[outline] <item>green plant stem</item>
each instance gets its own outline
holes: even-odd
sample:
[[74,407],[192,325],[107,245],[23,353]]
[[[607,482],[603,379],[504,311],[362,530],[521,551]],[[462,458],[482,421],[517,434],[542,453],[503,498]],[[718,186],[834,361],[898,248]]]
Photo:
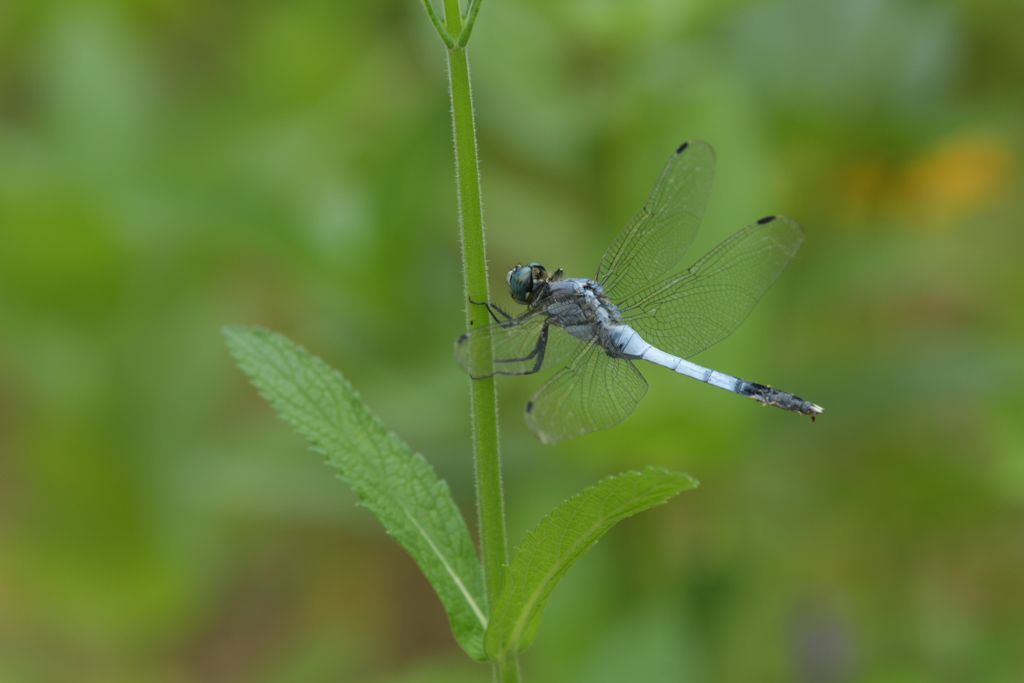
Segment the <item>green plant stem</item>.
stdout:
[[[448,50],[449,83],[452,106],[464,281],[464,295],[474,301],[489,301],[477,152],[467,55],[464,47],[454,46]],[[497,603],[503,583],[503,567],[508,561],[498,437],[496,384],[493,378],[470,380],[472,433],[481,553],[488,605]],[[518,662],[513,654],[495,663],[495,680],[505,683],[519,682]],[[462,22],[458,0],[444,0],[446,28],[450,36],[461,36]],[[482,326],[489,321],[486,311],[467,302],[466,320],[469,328]],[[478,352],[490,354],[490,348],[479,348]],[[490,359],[481,359],[483,365],[490,365]]]

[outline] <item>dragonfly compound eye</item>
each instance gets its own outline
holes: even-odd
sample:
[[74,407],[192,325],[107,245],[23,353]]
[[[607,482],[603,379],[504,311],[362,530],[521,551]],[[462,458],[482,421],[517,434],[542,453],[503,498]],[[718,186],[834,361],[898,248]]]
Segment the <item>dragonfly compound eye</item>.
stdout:
[[533,283],[532,270],[530,266],[517,265],[508,272],[506,279],[509,289],[510,294],[517,303],[523,304],[527,304],[532,293]]
[[544,269],[540,264],[532,263],[525,265],[517,265],[508,272],[506,279],[510,294],[517,303],[528,304],[532,298],[538,271],[543,275]]

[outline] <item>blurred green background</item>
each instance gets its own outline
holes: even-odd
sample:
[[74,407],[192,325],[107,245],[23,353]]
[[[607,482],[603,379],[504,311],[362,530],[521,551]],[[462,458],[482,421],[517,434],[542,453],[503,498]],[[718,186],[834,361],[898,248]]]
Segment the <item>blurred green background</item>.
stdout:
[[[696,359],[712,367],[798,393],[828,409],[817,424],[650,367],[650,391],[632,418],[611,430],[544,448],[525,429],[521,406],[543,377],[500,379],[506,494],[514,543],[560,500],[608,474],[653,463],[690,472],[703,486],[614,529],[556,590],[536,643],[522,658],[528,682],[1019,682],[1024,680],[1024,85],[1024,4],[1009,0],[566,0],[485,0],[471,47],[494,300],[505,304],[504,270],[521,260],[591,275],[605,247],[641,204],[669,152],[685,138],[707,139],[718,150],[718,180],[691,260],[756,217],[782,212],[800,219],[808,233],[802,250],[737,334]],[[260,2],[7,0],[0,4],[0,682],[462,682],[490,680],[452,641],[441,606],[416,568],[347,489],[256,395],[229,359],[219,331],[223,323],[260,324],[285,333],[344,372],[383,420],[434,464],[473,521],[467,381],[451,360],[463,316],[444,52],[417,0],[265,0]]]

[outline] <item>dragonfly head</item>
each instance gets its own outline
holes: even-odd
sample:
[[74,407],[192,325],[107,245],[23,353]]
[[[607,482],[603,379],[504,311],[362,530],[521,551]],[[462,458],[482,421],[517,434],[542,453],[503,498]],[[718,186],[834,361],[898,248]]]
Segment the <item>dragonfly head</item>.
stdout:
[[512,298],[518,303],[526,305],[530,304],[539,287],[548,276],[546,269],[539,263],[534,262],[525,265],[519,264],[509,270],[506,279]]

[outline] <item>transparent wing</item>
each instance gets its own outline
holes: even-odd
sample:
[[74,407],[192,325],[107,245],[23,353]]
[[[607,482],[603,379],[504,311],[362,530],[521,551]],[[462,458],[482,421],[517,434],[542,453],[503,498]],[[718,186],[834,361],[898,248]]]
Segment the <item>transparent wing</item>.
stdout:
[[647,383],[630,360],[610,358],[598,344],[585,343],[573,356],[568,366],[556,373],[536,391],[526,405],[526,421],[532,432],[544,443],[551,443],[613,426],[627,417],[635,408],[647,390]]
[[762,219],[737,232],[709,252],[686,271],[669,277],[617,302],[624,321],[630,323],[651,344],[669,353],[684,358],[693,356],[728,336],[741,324],[765,292],[775,281],[802,243],[804,230],[796,220],[782,216]]
[[[545,364],[560,362],[581,342],[555,325],[546,325],[547,316],[539,309],[525,311],[521,316],[509,320],[470,330],[456,340],[454,353],[457,364],[472,377],[477,379],[497,374],[514,375],[529,374],[537,371]],[[492,350],[492,355],[476,351],[482,345],[489,345]]]
[[608,248],[595,277],[609,297],[624,297],[644,287],[667,272],[682,258],[694,239],[707,204],[714,174],[715,159],[713,149],[703,141],[691,141],[680,146],[665,165],[645,205]]

